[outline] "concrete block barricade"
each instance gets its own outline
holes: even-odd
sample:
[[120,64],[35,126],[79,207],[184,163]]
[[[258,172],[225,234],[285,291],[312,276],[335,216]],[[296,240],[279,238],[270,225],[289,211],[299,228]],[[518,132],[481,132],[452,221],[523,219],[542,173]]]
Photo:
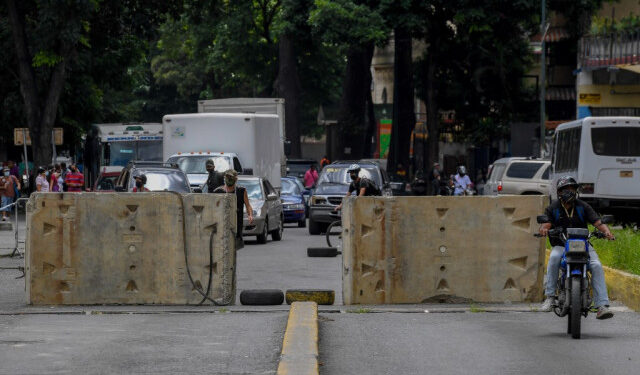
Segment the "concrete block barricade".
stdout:
[[503,196],[497,197],[362,197],[346,199],[343,208],[343,304],[384,304],[458,302],[506,302],[537,301],[542,298],[545,248],[542,240],[532,236],[537,230],[536,216],[543,212],[546,202],[544,196]]
[[213,277],[209,295],[215,299],[225,299],[233,304],[235,295],[235,200],[224,195],[155,193],[56,193],[34,194],[27,205],[26,273],[27,303],[37,305],[80,304],[195,304],[203,299],[190,282],[185,264],[185,231],[189,268],[195,284],[207,291],[210,270],[209,243],[213,244]]

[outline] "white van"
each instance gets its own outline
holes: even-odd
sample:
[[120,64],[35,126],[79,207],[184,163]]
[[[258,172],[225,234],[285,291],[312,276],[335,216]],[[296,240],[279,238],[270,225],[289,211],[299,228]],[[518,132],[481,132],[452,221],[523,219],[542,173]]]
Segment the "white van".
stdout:
[[[559,177],[567,175],[573,176],[581,186],[580,197],[596,208],[605,211],[609,209],[628,208],[640,209],[640,117],[588,117],[575,121],[562,124],[556,128],[552,158],[554,186]],[[555,189],[551,188],[553,198],[557,197]]]

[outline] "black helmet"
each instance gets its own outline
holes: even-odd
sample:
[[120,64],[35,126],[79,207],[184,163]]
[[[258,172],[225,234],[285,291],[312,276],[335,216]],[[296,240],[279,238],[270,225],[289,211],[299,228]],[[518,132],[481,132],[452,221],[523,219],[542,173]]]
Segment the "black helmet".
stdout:
[[559,191],[567,187],[574,186],[576,189],[580,186],[577,182],[573,177],[569,176],[562,176],[557,182],[556,188],[558,192]]
[[140,179],[142,183],[142,184],[146,184],[147,180],[147,178],[145,174],[139,174],[134,176],[134,179]]

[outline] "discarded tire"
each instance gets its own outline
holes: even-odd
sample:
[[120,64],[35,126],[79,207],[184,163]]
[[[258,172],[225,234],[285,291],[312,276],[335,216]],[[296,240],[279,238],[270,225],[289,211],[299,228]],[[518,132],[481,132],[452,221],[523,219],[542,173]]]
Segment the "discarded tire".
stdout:
[[286,291],[286,303],[290,305],[294,302],[315,302],[319,305],[333,305],[335,298],[335,291],[331,290],[315,289],[292,289]]
[[310,247],[307,249],[307,253],[308,257],[335,257],[339,254],[337,248],[333,247]]
[[253,290],[243,290],[240,294],[240,301],[242,305],[281,305],[284,300],[284,295],[282,291],[277,289],[257,289]]

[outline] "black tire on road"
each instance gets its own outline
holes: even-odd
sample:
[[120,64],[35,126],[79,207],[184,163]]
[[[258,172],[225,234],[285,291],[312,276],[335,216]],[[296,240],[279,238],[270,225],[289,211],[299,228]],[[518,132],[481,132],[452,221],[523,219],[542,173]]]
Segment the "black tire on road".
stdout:
[[265,219],[262,233],[259,235],[257,235],[257,242],[260,244],[265,244],[267,243],[268,229],[268,221],[266,217]]
[[310,218],[309,221],[308,231],[310,235],[317,235],[321,234],[321,223],[319,223]]
[[582,310],[581,287],[581,277],[574,276],[571,280],[571,299],[570,322],[570,327],[572,338],[576,339],[580,339],[581,335],[581,318]]
[[279,241],[282,239],[284,228],[284,218],[281,217],[280,222],[278,226],[275,230],[271,232],[272,239],[275,241]]
[[339,254],[337,248],[333,247],[310,247],[307,249],[307,253],[308,257],[335,257]]
[[240,294],[240,301],[242,305],[281,305],[284,301],[284,294],[281,290],[275,289],[255,289],[251,290],[243,290]]

